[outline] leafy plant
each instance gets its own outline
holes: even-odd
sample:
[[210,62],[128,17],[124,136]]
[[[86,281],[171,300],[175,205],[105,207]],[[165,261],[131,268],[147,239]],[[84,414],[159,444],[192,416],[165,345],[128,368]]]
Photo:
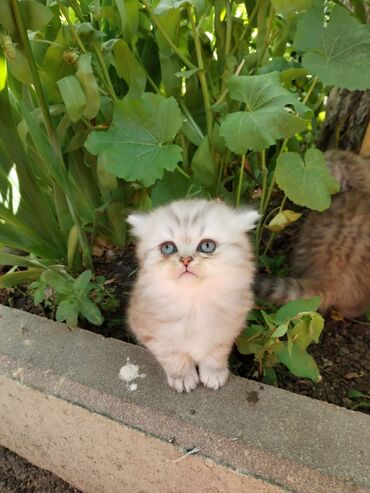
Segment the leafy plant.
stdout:
[[354,389],[350,389],[352,390],[348,391],[347,396],[354,401],[352,405],[352,409],[357,409],[362,407],[365,408],[370,408],[370,394],[366,394],[361,392]]
[[272,383],[276,381],[276,374],[273,368],[279,363],[284,364],[291,373],[299,377],[309,378],[314,382],[318,382],[322,379],[314,359],[307,351],[308,346],[313,342],[317,343],[324,326],[324,320],[316,311],[320,304],[320,299],[316,297],[306,300],[298,300],[289,302],[280,308],[274,313],[268,313],[264,310],[253,311],[249,318],[249,323],[247,327],[237,340],[237,346],[240,353],[245,354],[254,354],[257,365],[259,378],[264,377],[265,381]]
[[[97,305],[102,303],[104,299],[103,289],[104,278],[98,278],[93,282],[91,281],[92,273],[90,270],[86,270],[75,279],[62,269],[54,267],[50,267],[43,271],[39,280],[31,283],[30,288],[33,294],[35,305],[44,301],[55,302],[57,308],[56,313],[56,320],[61,322],[66,321],[70,327],[76,327],[78,322],[78,316],[81,315],[94,325],[101,325],[103,321],[103,317]],[[95,299],[93,302],[92,298],[93,293]]]
[[[259,261],[275,272],[286,268],[281,261],[267,256],[276,235],[300,217],[293,204],[321,211],[328,207],[338,186],[329,174],[322,153],[314,148],[325,96],[332,85],[352,90],[370,88],[369,61],[370,28],[366,24],[365,1],[356,1],[352,12],[345,2],[324,0],[210,0],[171,1],[167,0],[95,0],[4,0],[0,1],[0,216],[0,244],[10,249],[0,252],[0,263],[11,269],[0,277],[0,287],[33,281],[40,282],[38,297],[47,285],[58,294],[58,317],[74,322],[79,312],[101,321],[88,302],[92,292],[90,279],[79,296],[72,288],[80,271],[94,271],[92,249],[98,237],[122,248],[126,243],[125,213],[129,208],[146,209],[183,197],[220,197],[235,205],[256,200],[262,216],[255,237]],[[258,359],[261,368],[272,368],[277,358],[295,372],[305,372],[294,364],[301,358],[306,369],[310,364],[301,342],[304,333],[318,330],[322,320],[311,307],[281,321],[277,315],[261,312],[249,329],[259,344]],[[319,376],[313,367],[307,371],[311,379]],[[71,299],[60,290],[69,285]],[[288,197],[293,205],[289,209],[284,206]]]

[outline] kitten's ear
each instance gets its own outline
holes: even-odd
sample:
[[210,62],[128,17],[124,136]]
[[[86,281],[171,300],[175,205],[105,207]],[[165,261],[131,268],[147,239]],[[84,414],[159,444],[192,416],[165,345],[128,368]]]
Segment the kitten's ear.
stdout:
[[236,218],[238,227],[244,232],[246,232],[254,228],[260,216],[260,215],[256,210],[248,209],[240,209],[235,211]]
[[141,237],[144,236],[145,232],[148,215],[149,214],[141,213],[132,213],[127,217],[127,221],[131,226],[131,230],[133,235],[137,237]]

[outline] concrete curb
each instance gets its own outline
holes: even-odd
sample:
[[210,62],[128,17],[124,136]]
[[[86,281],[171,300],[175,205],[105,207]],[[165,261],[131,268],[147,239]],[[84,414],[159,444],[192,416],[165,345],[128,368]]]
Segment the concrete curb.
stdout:
[[[78,329],[71,331],[65,326],[16,310],[0,306],[0,443],[39,466],[50,470],[84,492],[131,493],[161,492],[232,493],[297,491],[331,493],[370,492],[370,417],[244,379],[232,377],[224,388],[216,392],[201,388],[188,395],[179,395],[167,387],[162,371],[149,353],[145,349]],[[129,382],[119,378],[120,370],[127,362],[137,365],[141,376]],[[197,447],[198,452],[184,457],[187,452]]]

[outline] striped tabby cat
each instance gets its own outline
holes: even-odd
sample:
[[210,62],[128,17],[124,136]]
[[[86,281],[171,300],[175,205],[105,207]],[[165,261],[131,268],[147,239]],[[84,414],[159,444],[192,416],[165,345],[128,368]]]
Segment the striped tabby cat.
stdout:
[[274,278],[262,276],[258,278],[256,291],[261,298],[265,297],[278,304],[303,297],[321,296],[320,310],[324,312],[331,306],[346,317],[353,317],[363,314],[370,306],[370,159],[365,159],[348,151],[331,150],[325,153],[330,171],[340,184],[341,192],[334,196],[330,208],[322,213],[310,212],[299,234],[298,241],[293,250],[291,276],[286,278]]

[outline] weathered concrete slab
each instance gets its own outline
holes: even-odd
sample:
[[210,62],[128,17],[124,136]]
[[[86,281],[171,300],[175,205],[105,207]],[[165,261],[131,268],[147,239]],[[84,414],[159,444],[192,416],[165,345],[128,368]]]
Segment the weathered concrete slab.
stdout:
[[[189,395],[178,395],[168,387],[161,369],[145,349],[102,337],[82,330],[71,331],[64,326],[15,310],[0,306],[0,443],[38,465],[51,470],[73,485],[87,492],[222,492],[275,492],[286,491],[335,493],[370,491],[370,417],[234,376],[224,388],[215,392],[201,387]],[[119,379],[119,372],[128,359],[139,367],[139,372],[146,376],[127,383]],[[197,454],[182,458],[186,451],[195,447],[200,450]]]

